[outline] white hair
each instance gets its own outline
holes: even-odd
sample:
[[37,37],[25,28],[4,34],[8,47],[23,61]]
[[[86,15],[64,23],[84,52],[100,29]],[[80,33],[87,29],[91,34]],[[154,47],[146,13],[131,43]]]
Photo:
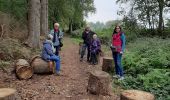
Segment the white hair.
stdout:
[[53,35],[49,34],[48,34],[47,38],[51,40],[53,39]]
[[58,26],[59,28],[59,23],[54,23],[54,26]]

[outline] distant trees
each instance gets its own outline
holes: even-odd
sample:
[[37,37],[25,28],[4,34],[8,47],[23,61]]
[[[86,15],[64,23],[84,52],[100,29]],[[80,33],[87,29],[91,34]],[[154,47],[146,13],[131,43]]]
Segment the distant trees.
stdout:
[[165,20],[163,16],[168,10],[169,12],[169,5],[168,0],[117,0],[117,3],[125,4],[126,3],[130,3],[131,7],[129,14],[133,14],[134,18],[138,20],[138,23],[140,20],[140,24],[141,24],[145,27],[149,28],[149,29],[153,30],[157,29],[159,34],[161,35],[164,29],[165,24],[164,21]]

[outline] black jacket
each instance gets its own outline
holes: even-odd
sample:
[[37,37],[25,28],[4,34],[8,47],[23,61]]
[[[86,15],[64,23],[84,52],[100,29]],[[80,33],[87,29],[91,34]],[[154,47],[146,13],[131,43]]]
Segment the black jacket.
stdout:
[[90,45],[92,41],[94,33],[95,35],[96,33],[92,31],[89,31],[87,34],[85,30],[82,34],[82,39],[83,39],[85,44]]

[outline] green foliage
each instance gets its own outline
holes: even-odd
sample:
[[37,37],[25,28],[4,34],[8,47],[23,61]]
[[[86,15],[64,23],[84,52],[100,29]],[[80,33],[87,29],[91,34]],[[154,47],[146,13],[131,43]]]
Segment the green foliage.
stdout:
[[124,81],[120,82],[120,84],[123,88],[128,89],[137,89],[147,91],[152,93],[155,94],[157,99],[160,100],[167,100],[170,98],[169,94],[170,94],[170,69],[170,39],[150,38],[140,38],[136,40],[136,41],[128,43],[126,52],[125,53],[123,58],[123,62],[125,74],[126,77]]

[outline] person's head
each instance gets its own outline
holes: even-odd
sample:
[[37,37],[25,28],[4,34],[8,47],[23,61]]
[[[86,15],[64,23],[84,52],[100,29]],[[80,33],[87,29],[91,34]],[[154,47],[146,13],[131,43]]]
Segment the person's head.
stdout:
[[97,34],[94,34],[93,37],[93,39],[97,39]]
[[90,27],[88,25],[85,29],[86,32],[89,32],[90,31]]
[[49,34],[48,33],[47,40],[53,40],[53,35]]
[[59,23],[54,23],[54,29],[58,30],[59,28]]
[[114,29],[114,33],[118,33],[122,31],[121,27],[117,25]]

